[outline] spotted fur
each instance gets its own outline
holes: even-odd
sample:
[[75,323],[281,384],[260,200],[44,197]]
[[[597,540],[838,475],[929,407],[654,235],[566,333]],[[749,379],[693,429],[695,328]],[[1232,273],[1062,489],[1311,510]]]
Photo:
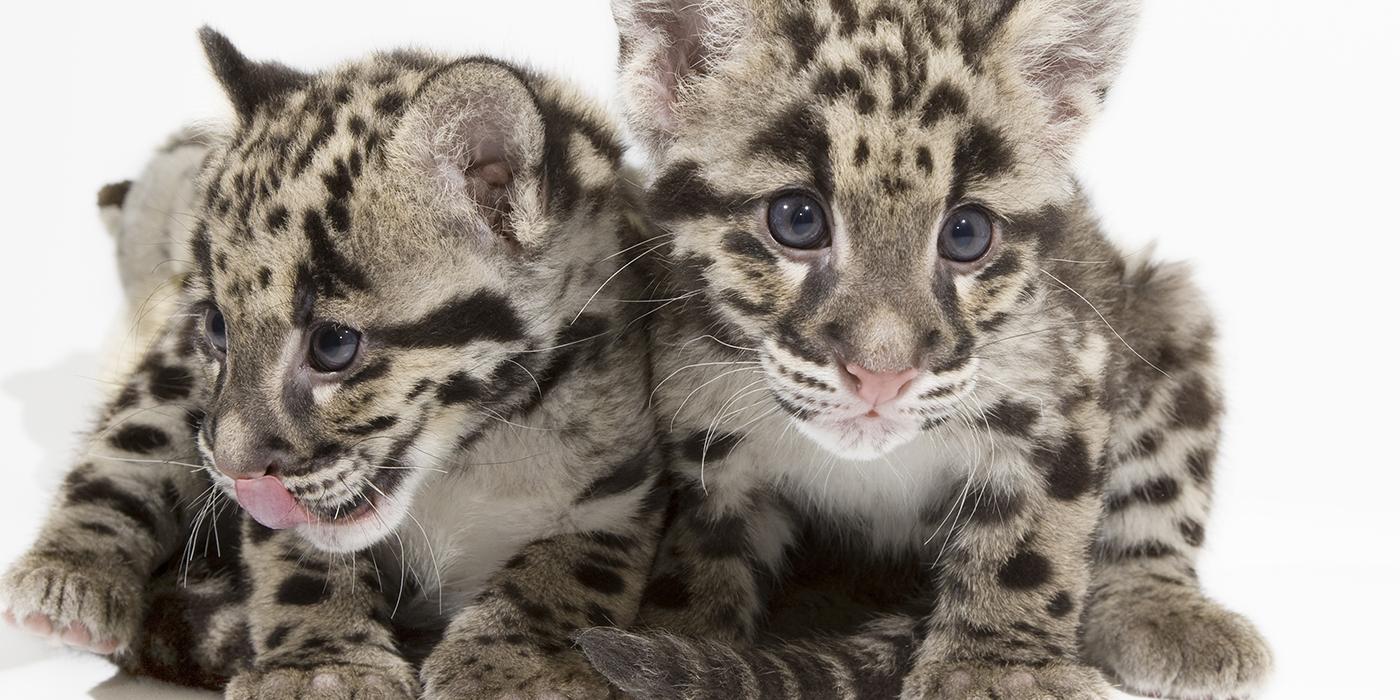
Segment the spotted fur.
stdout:
[[[116,646],[129,669],[181,682],[226,688],[230,697],[302,697],[309,692],[381,697],[464,697],[597,697],[608,688],[572,648],[569,635],[582,627],[632,622],[665,501],[659,482],[659,450],[649,409],[646,334],[624,300],[633,283],[614,254],[632,236],[616,138],[601,111],[566,85],[487,58],[454,59],[409,52],[385,53],[315,74],[245,59],[220,34],[204,31],[205,49],[238,114],[232,133],[209,148],[201,171],[183,305],[104,417],[88,449],[91,461],[73,471],[35,549],[9,573],[6,586],[18,615],[85,627]],[[233,478],[265,472],[275,476],[313,521],[281,531],[235,516]],[[307,369],[308,337],[325,322],[361,329],[365,341],[354,363],[332,376]],[[227,352],[208,342],[206,327],[217,310],[227,322]]]
[[[1128,259],[1106,240],[1070,170],[1075,145],[1099,108],[1126,50],[1137,6],[1123,0],[616,0],[624,97],[632,126],[654,156],[648,205],[675,311],[663,314],[655,345],[656,400],[677,458],[675,513],[644,601],[641,622],[664,636],[592,630],[581,641],[593,662],[621,687],[643,697],[1104,698],[1108,678],[1138,692],[1190,698],[1245,696],[1259,687],[1269,667],[1269,650],[1248,622],[1203,597],[1193,567],[1204,533],[1222,405],[1212,352],[1213,323],[1182,267]],[[768,202],[795,188],[818,198],[833,226],[829,249],[799,252],[778,245],[765,226]],[[950,210],[978,204],[997,222],[991,252],[973,265],[939,255],[937,235]],[[859,399],[850,365],[888,373],[917,369],[897,399],[877,410]],[[881,617],[830,615],[850,605]]]

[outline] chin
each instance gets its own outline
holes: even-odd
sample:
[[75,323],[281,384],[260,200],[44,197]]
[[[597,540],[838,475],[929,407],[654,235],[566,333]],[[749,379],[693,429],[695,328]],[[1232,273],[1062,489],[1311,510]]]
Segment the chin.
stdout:
[[895,418],[861,416],[846,418],[820,418],[810,421],[795,421],[801,433],[827,451],[841,458],[857,461],[874,461],[909,443],[919,434],[919,425],[912,421]]
[[386,539],[395,531],[406,515],[405,509],[399,506],[395,498],[392,503],[377,501],[374,508],[366,514],[353,520],[315,523],[297,526],[294,530],[303,540],[320,550],[335,553],[352,553],[368,548]]

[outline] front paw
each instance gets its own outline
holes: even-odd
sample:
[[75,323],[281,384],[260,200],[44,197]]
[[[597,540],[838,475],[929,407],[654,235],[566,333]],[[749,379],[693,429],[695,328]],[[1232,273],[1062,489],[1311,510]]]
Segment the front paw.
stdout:
[[1195,586],[1144,578],[1105,588],[1089,606],[1083,622],[1084,658],[1107,672],[1131,692],[1147,695],[1198,700],[1251,697],[1264,685],[1272,664],[1272,655],[1264,639],[1249,621],[1204,597]]
[[479,637],[470,644],[443,643],[428,657],[420,674],[426,700],[444,700],[460,698],[480,698],[486,700],[595,700],[611,697],[611,690],[607,683],[587,665],[579,654],[567,649],[555,651],[538,648],[526,642],[519,643],[487,637]]
[[926,669],[916,669],[907,681],[901,697],[906,700],[1104,700],[1110,697],[1110,688],[1099,672],[1089,667],[1056,661],[1043,666],[999,665],[984,663],[949,663]]
[[57,557],[30,553],[13,565],[0,583],[0,593],[9,604],[2,617],[10,623],[75,648],[108,655],[126,650],[135,638],[144,609],[143,580],[138,580],[130,568],[100,561],[76,562]]
[[273,668],[245,671],[235,676],[225,689],[225,698],[229,700],[299,700],[303,698],[397,700],[412,700],[417,697],[418,688],[416,679],[411,669],[406,664],[401,667],[387,667],[341,664],[329,664],[310,668]]

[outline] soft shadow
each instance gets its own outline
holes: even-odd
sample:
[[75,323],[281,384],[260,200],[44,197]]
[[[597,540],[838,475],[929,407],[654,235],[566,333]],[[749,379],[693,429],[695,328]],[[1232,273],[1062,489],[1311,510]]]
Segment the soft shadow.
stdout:
[[59,652],[46,643],[41,638],[0,622],[0,671],[21,667],[55,656]]
[[40,448],[41,457],[35,473],[36,479],[45,489],[55,484],[73,463],[83,431],[89,428],[101,399],[110,393],[107,380],[101,379],[101,363],[96,355],[89,353],[69,354],[51,366],[19,372],[0,380],[0,389],[19,403],[23,430]]
[[97,700],[206,700],[220,697],[217,693],[183,687],[149,679],[130,676],[120,672],[89,691],[89,696]]

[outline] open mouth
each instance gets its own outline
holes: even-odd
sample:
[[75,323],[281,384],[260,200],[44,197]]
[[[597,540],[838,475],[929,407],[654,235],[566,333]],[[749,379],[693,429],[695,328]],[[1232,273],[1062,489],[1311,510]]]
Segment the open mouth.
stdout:
[[349,525],[361,521],[373,512],[375,504],[371,496],[360,494],[346,504],[339,506],[333,514],[323,515],[309,509],[293,496],[277,476],[270,475],[252,479],[238,479],[234,484],[236,499],[242,508],[258,523],[271,529],[282,530],[304,525]]

